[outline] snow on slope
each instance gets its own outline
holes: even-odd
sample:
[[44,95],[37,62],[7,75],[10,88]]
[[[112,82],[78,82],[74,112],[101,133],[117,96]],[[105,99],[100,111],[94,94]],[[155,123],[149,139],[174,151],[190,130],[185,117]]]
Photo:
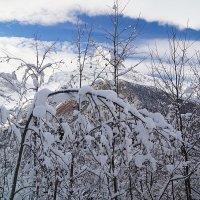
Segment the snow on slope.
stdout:
[[[52,89],[52,87],[56,89],[57,88],[65,86],[71,87],[79,87],[79,83],[78,72],[76,71],[70,71],[72,72],[67,71],[63,71],[61,72],[57,72],[50,76],[48,83],[46,86],[48,87],[48,84]],[[145,75],[135,70],[133,71],[131,71],[124,75],[119,78],[126,81],[127,81],[131,83],[140,84],[138,85],[154,86],[154,82],[152,77],[147,75]],[[83,79],[83,85],[90,85],[94,80],[95,79],[92,73],[87,70],[86,69],[85,76]],[[99,79],[107,79],[112,80],[112,76],[108,76],[108,75],[104,73],[103,75],[102,73]]]
[[[0,105],[3,105],[7,107],[7,108],[11,108],[15,106],[17,101],[19,100],[19,96],[18,91],[20,87],[20,83],[17,79],[15,73],[0,73]],[[63,71],[55,72],[54,74],[50,75],[48,81],[42,87],[42,88],[46,88],[52,90],[50,91],[55,91],[64,88],[79,88],[79,80],[78,71],[74,70],[72,71]],[[120,79],[130,83],[137,84],[137,88],[139,85],[146,86],[154,86],[154,81],[152,77],[141,73],[135,70],[131,70],[126,74],[122,76],[120,76]],[[84,72],[83,80],[82,82],[82,86],[87,85],[91,85],[95,78],[95,73],[98,74],[98,71],[89,67],[87,67]],[[109,73],[102,73],[98,79],[97,78],[96,83],[100,80],[102,81],[105,80],[112,80],[112,75]],[[28,95],[28,99],[33,98],[35,91],[30,91]],[[127,94],[130,95],[131,97],[131,94]]]
[[0,105],[3,105],[9,108],[13,107],[19,99],[19,97],[18,93],[20,84],[16,77],[15,73],[13,72],[12,74],[8,73],[0,73]]

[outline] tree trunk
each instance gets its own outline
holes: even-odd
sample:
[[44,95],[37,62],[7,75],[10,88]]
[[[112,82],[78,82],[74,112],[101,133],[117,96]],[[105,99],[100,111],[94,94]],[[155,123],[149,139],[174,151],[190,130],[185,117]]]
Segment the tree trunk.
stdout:
[[70,171],[70,177],[69,190],[69,194],[68,199],[71,200],[72,199],[73,191],[74,177],[73,178],[74,174],[74,158],[72,154],[71,168]]
[[58,178],[56,178],[55,184],[54,193],[53,200],[56,200],[57,196],[58,182],[59,184]]
[[10,200],[14,200],[15,193],[16,187],[18,176],[19,171],[22,158],[24,146],[25,138],[26,138],[26,134],[28,130],[29,125],[31,121],[33,115],[31,113],[26,124],[25,129],[22,135],[20,146],[20,150],[19,150],[17,162],[16,167],[14,173],[13,181],[12,183],[12,187],[10,195],[10,199],[9,197]]

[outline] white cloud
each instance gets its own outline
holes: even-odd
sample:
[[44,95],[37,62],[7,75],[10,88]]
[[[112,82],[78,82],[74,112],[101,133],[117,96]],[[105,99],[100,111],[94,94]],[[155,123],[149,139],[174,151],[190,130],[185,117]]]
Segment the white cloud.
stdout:
[[[12,57],[21,58],[27,63],[36,64],[35,48],[33,46],[34,40],[32,39],[13,37],[0,37],[0,57],[4,56],[7,54]],[[73,50],[74,46],[67,42],[62,43],[58,43],[58,49],[57,53],[52,53],[46,63],[63,60],[65,64],[61,66],[58,70],[61,70],[69,72],[76,69],[76,60],[77,56]],[[147,40],[143,41],[143,43],[138,46],[138,52],[143,52],[137,55],[140,56],[148,56],[149,49],[155,49],[157,45],[157,48],[159,53],[161,57],[166,55],[164,53],[169,53],[168,50],[169,49],[168,44],[168,39],[155,39],[153,40]],[[16,70],[20,63],[15,61],[8,63],[0,63],[0,72],[11,72]],[[147,59],[142,63],[134,69],[144,74],[149,74],[151,70],[150,69],[151,63],[149,59]],[[187,55],[192,56],[196,51],[200,50],[200,42],[196,41],[190,41],[191,45],[193,42],[193,44],[189,50]],[[139,59],[127,59],[124,64],[128,68],[136,64],[139,62]],[[50,42],[41,41],[41,45],[45,46],[46,45],[50,45]],[[48,73],[50,75],[53,73],[51,69]],[[17,76],[20,76],[19,72]],[[73,61],[73,63],[70,62]]]
[[[150,51],[157,52],[161,58],[166,58],[166,55],[170,55],[170,48],[168,39],[164,39],[156,38],[154,39],[150,39],[144,40],[142,44],[138,47],[138,52],[143,52],[144,57],[145,56],[148,56]],[[185,41],[185,45],[189,48],[187,48],[187,54],[188,58],[191,57],[195,57],[196,52],[200,52],[200,41],[189,40],[189,39]],[[183,49],[184,41],[182,40],[178,40],[177,38],[177,43],[180,48],[179,50],[181,50],[182,47]]]
[[132,9],[128,9],[127,11],[127,15],[130,16],[135,16],[134,11],[139,12],[140,10],[141,14],[141,17],[147,20],[148,21],[158,21],[161,23],[167,23],[176,25],[182,28],[186,27],[188,22],[190,27],[196,29],[200,29],[200,23],[198,19],[199,19],[200,15],[198,9],[200,6],[200,1],[198,0],[189,0],[191,1],[185,0],[132,0]]
[[[172,57],[170,49],[169,42],[167,39],[160,39],[158,38],[153,40],[149,39],[144,41],[144,43],[139,46],[139,51],[144,53],[143,55],[147,57],[147,58],[142,65],[138,66],[136,69],[142,73],[145,74],[151,74],[152,70],[152,65],[151,61],[150,52],[151,50],[153,52],[154,62],[158,64],[156,64],[159,69],[160,67],[160,72],[163,71],[162,64],[161,66],[158,60],[157,61],[158,56],[160,57],[165,67],[170,67],[167,69],[171,70],[173,66],[172,66],[168,63],[168,59],[171,60],[171,63],[173,63],[172,60],[171,59]],[[192,78],[193,80],[194,76],[194,69],[198,70],[199,72],[199,64],[197,63],[197,59],[199,59],[198,55],[195,53],[200,52],[200,41],[188,40],[185,43],[187,49],[185,53],[185,58],[187,58],[191,61],[184,65],[184,73],[186,78],[185,82],[186,84],[189,80],[188,84],[190,84]],[[177,40],[176,43],[180,48],[183,48],[183,40]],[[176,48],[176,52],[178,52],[180,56],[181,56],[183,52],[178,48]]]
[[[76,16],[77,11],[81,13],[85,13],[91,15],[108,14],[112,9],[113,0],[48,0],[36,0],[32,1],[22,0],[0,0],[1,5],[0,10],[0,21],[10,21],[15,20],[19,21],[23,23],[28,23],[33,24],[35,23],[48,25],[57,23],[61,22],[70,21],[75,22]],[[141,17],[149,21],[158,21],[161,23],[168,23],[176,25],[182,28],[186,26],[189,19],[189,26],[194,29],[200,29],[199,12],[200,4],[199,0],[156,0],[130,0],[124,12],[125,15],[133,18],[138,17],[141,12]],[[126,4],[127,0],[119,0],[122,7]]]
[[[29,64],[35,64],[36,66],[36,53],[34,45],[34,39],[21,38],[15,37],[0,37],[0,58],[8,56],[14,58],[19,58]],[[59,68],[55,70],[57,71],[64,70],[69,71],[73,71],[76,67],[75,63],[76,62],[72,63],[71,62],[76,56],[71,49],[72,49],[72,45],[67,42],[63,42],[65,43],[57,43],[58,47],[57,52],[52,52],[47,59],[46,59],[44,64],[62,61],[65,63],[61,64]],[[11,72],[16,71],[21,62],[20,62],[16,60],[12,60],[9,62],[0,62],[0,72]],[[49,46],[53,43],[51,42],[39,41],[40,43],[40,47]],[[51,69],[47,71],[48,76],[47,77],[55,71]],[[22,75],[21,71],[17,71],[17,74],[20,79]],[[41,56],[40,59],[41,61]]]

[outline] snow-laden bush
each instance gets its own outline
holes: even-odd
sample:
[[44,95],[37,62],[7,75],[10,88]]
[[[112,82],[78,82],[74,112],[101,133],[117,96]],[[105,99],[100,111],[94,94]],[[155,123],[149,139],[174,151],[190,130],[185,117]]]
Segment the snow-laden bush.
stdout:
[[[7,146],[6,151],[14,155],[13,159],[17,167],[3,176],[5,180],[2,186],[5,190],[3,194],[5,196],[10,194],[17,199],[35,197],[42,199],[54,198],[59,199],[142,199],[148,199],[154,196],[162,195],[166,190],[165,184],[167,180],[171,178],[172,173],[169,169],[170,163],[170,158],[174,151],[174,147],[173,143],[181,141],[180,133],[175,131],[172,126],[167,123],[162,115],[158,113],[151,113],[146,110],[138,110],[126,102],[119,98],[115,92],[108,90],[95,90],[89,87],[83,87],[78,90],[69,90],[54,92],[44,89],[37,92],[27,114],[26,120],[19,123],[10,119],[8,132],[15,135],[16,141],[14,143],[13,150],[9,151]],[[66,95],[66,100],[73,100],[78,105],[74,107],[72,116],[60,116],[56,115],[56,107],[59,98],[53,98],[61,93]]]

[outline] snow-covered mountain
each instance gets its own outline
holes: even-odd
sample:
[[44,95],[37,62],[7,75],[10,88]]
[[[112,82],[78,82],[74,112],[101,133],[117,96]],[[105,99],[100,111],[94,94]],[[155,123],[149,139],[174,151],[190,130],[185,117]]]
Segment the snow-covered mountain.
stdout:
[[[165,115],[167,114],[169,107],[171,103],[169,94],[165,92],[154,87],[154,82],[152,77],[147,75],[142,74],[136,71],[131,71],[120,79],[119,86],[119,90],[121,98],[126,99],[132,104],[138,108],[145,108],[152,112],[160,112]],[[12,108],[20,98],[20,88],[21,84],[19,80],[17,80],[16,74],[13,72],[12,74],[6,73],[0,73],[0,105],[4,105],[8,108]],[[53,91],[59,90],[65,88],[79,88],[78,82],[78,78],[75,71],[69,72],[63,71],[61,72],[57,72],[51,75],[47,83],[42,86],[43,88],[47,88]],[[100,84],[104,84],[103,89],[112,89],[106,85],[108,80],[104,80],[100,78],[95,81],[96,85]],[[183,113],[191,109],[195,105],[192,103],[187,103],[183,109]],[[90,85],[93,81],[91,76],[83,80],[83,85]],[[35,91],[30,91],[27,97],[28,99],[33,97]]]
[[3,105],[7,107],[13,107],[15,104],[19,99],[19,93],[20,83],[17,79],[16,74],[13,72],[12,74],[8,73],[0,73],[0,105]]

